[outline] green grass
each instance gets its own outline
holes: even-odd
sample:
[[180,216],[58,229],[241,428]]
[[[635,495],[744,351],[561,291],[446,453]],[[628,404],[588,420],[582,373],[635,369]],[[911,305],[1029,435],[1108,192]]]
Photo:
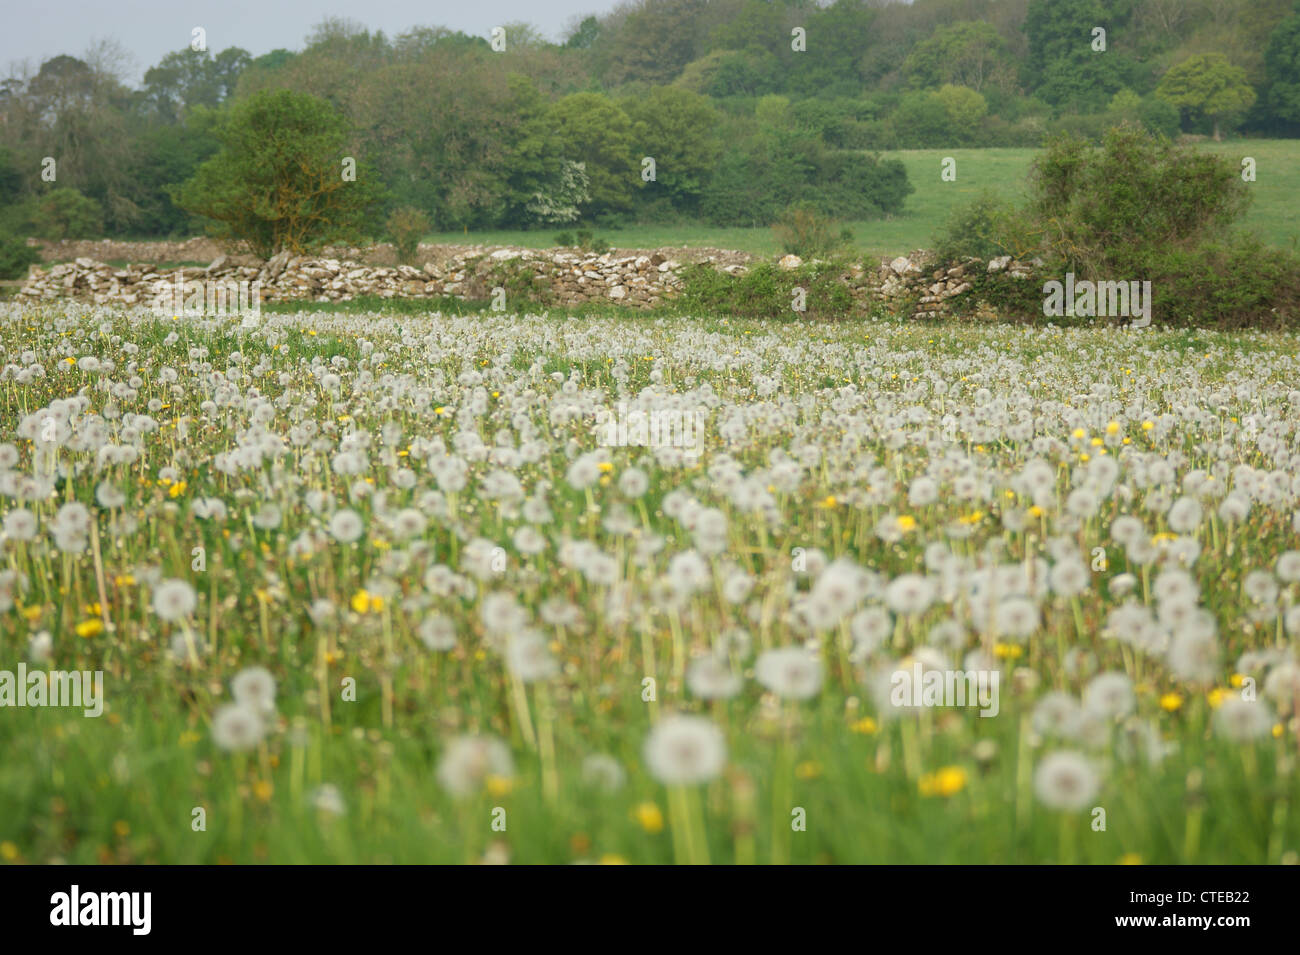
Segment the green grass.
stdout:
[[[1016,201],[1025,199],[1028,172],[1037,150],[1029,148],[909,150],[882,153],[883,157],[901,159],[916,190],[907,198],[903,214],[888,219],[849,223],[857,252],[871,258],[891,257],[932,246],[934,236],[952,212],[988,188]],[[1269,245],[1290,248],[1300,245],[1300,205],[1294,199],[1300,192],[1300,140],[1232,140],[1217,144],[1208,141],[1200,147],[1226,156],[1237,166],[1246,155],[1257,160],[1257,181],[1250,186],[1256,196],[1241,225],[1261,236]],[[702,225],[672,226],[640,225],[617,229],[594,229],[595,233],[615,248],[706,247],[738,250],[761,256],[776,256],[780,250],[771,228],[714,228]],[[557,229],[530,231],[441,232],[426,237],[426,242],[495,244],[540,248],[552,246]],[[950,155],[957,161],[957,181],[941,181],[941,161]]]

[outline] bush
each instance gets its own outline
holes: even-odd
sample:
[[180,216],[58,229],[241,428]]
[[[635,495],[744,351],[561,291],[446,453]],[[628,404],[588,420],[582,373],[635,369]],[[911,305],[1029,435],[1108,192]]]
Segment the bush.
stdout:
[[[1056,138],[1035,162],[1031,178],[1032,201],[1022,215],[1025,237],[1041,237],[1039,252],[1054,270],[1074,273],[1078,280],[1151,282],[1152,320],[1165,324],[1236,326],[1294,324],[1300,317],[1300,259],[1295,253],[1268,249],[1255,237],[1232,233],[1230,226],[1246,208],[1250,196],[1235,167],[1225,158],[1170,141],[1134,123],[1110,129],[1099,148],[1075,138]],[[1007,236],[1015,237],[1006,214],[989,209],[950,230],[951,248],[961,247],[961,240],[990,235],[1011,254],[1016,254]]]
[[36,234],[44,238],[56,240],[68,238],[90,238],[100,236],[104,230],[103,213],[100,204],[72,188],[57,188],[31,199],[30,223]]
[[1140,127],[1128,124],[1109,130],[1100,149],[1074,138],[1056,138],[1034,164],[1031,179],[1035,214],[1043,228],[1048,251],[1077,272],[1128,274],[1141,263],[1149,262],[1153,251],[1170,248],[1193,248],[1231,223],[1243,211],[1250,197],[1235,168],[1224,158],[1175,144]]
[[8,280],[26,278],[30,266],[40,261],[39,251],[35,248],[28,246],[24,240],[16,236],[0,234],[0,280]]
[[[784,270],[765,262],[740,275],[732,275],[718,270],[708,263],[698,263],[684,270],[680,305],[693,314],[735,316],[753,318],[846,318],[853,312],[854,300],[841,278],[845,266],[837,263],[806,264],[796,269]],[[805,290],[806,312],[796,312],[792,307],[796,287]]]
[[387,219],[386,228],[393,241],[400,261],[409,264],[413,262],[416,256],[420,239],[429,232],[431,225],[428,215],[421,210],[409,206],[396,209]]
[[941,262],[955,261],[968,256],[987,260],[1001,255],[1011,255],[1018,258],[1032,252],[1038,245],[1038,237],[1027,223],[1025,213],[994,192],[986,190],[969,204],[954,210],[943,229],[935,238],[935,254]]
[[804,258],[824,258],[829,257],[844,249],[852,238],[851,230],[841,227],[832,219],[820,215],[807,204],[790,206],[772,227],[782,252],[794,254]]
[[809,204],[823,215],[853,220],[870,219],[901,212],[905,198],[914,190],[902,162],[854,152],[827,150],[816,133],[798,129],[778,135],[761,135],[735,145],[717,164],[700,202],[702,215],[713,226],[750,226],[771,224],[792,204]]

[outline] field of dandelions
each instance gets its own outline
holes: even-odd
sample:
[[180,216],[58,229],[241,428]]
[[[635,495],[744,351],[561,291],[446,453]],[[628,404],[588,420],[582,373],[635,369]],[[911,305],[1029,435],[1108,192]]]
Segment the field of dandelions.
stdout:
[[[57,707],[0,708],[0,860],[8,862],[1047,863],[1296,862],[1300,847],[1296,776],[1300,682],[1300,355],[1296,335],[895,324],[312,313],[200,319],[68,305],[0,307],[0,669],[104,671],[104,715]],[[999,708],[895,706],[889,674],[919,666],[1000,673]],[[623,401],[633,409],[704,411],[703,448],[605,446],[596,413]]]

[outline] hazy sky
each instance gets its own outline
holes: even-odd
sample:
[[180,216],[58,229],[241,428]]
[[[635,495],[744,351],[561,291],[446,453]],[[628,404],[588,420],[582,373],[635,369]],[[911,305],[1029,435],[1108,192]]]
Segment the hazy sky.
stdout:
[[529,22],[555,41],[575,16],[606,12],[617,6],[617,0],[478,0],[454,3],[443,0],[365,0],[359,3],[324,0],[175,0],[0,0],[0,73],[7,73],[10,65],[25,59],[35,66],[60,52],[81,56],[94,40],[115,38],[134,59],[128,78],[135,83],[168,52],[188,48],[193,27],[206,29],[208,49],[215,53],[229,46],[240,46],[256,56],[277,48],[299,49],[312,26],[329,16],[349,18],[391,37],[413,26],[443,26],[487,38],[492,27],[513,21]]

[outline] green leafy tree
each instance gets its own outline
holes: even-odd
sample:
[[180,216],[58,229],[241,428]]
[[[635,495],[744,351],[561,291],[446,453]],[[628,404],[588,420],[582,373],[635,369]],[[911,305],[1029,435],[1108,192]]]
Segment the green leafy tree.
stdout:
[[282,90],[264,91],[236,104],[216,133],[222,150],[201,165],[194,176],[172,194],[180,207],[213,221],[216,235],[247,241],[258,254],[269,255],[285,249],[297,254],[331,241],[356,242],[365,235],[364,220],[381,196],[364,165],[356,164],[355,179],[346,178],[345,158],[350,158],[346,123],[327,102],[306,94]]
[[583,163],[588,177],[591,199],[583,212],[596,216],[624,213],[631,208],[633,198],[641,184],[639,160],[644,153],[637,155],[632,122],[624,110],[602,93],[582,92],[569,95],[552,104],[548,116],[566,158]]
[[981,125],[988,112],[987,102],[980,93],[968,87],[950,84],[946,84],[933,94],[945,111],[954,138],[962,144],[973,143],[977,137]]
[[1300,6],[1296,11],[1280,23],[1270,36],[1265,55],[1265,65],[1267,80],[1267,106],[1276,119],[1289,124],[1300,124]]
[[953,137],[948,110],[944,103],[932,92],[917,91],[904,96],[890,119],[895,138],[902,148],[940,148],[951,142]]
[[965,21],[939,27],[932,36],[916,45],[903,63],[903,72],[915,86],[935,87],[947,84],[963,86],[979,91],[987,84],[1009,85],[1010,81],[1005,64],[1009,61],[1006,43],[993,25],[986,22]]
[[1113,29],[1114,24],[1099,0],[1030,0],[1023,25],[1028,44],[1028,54],[1024,66],[1024,80],[1043,100],[1063,111],[1100,112],[1105,108],[1113,94],[1126,84],[1124,72],[1116,68],[1122,61],[1118,51],[1097,52],[1092,49],[1092,31],[1098,27]]
[[1213,136],[1216,141],[1221,140],[1221,127],[1243,114],[1256,101],[1256,94],[1247,81],[1245,71],[1229,62],[1226,55],[1211,53],[1190,57],[1169,70],[1161,80],[1155,94],[1178,108],[1209,118],[1213,124]]
[[214,56],[208,51],[196,51],[188,49],[167,54],[160,62],[145,73],[141,98],[147,106],[166,122],[175,123],[186,110],[198,106],[217,107],[233,95],[240,75],[252,62],[250,55],[240,48],[231,47]]
[[104,230],[103,210],[100,204],[73,188],[61,187],[35,197],[31,205],[31,224],[33,233],[47,239],[90,238],[101,236]]
[[706,97],[677,87],[660,87],[652,90],[647,96],[630,98],[622,104],[633,124],[633,133],[638,147],[656,162],[656,179],[646,185],[648,192],[664,194],[677,209],[688,210],[694,208],[721,149],[715,133],[719,116]]

